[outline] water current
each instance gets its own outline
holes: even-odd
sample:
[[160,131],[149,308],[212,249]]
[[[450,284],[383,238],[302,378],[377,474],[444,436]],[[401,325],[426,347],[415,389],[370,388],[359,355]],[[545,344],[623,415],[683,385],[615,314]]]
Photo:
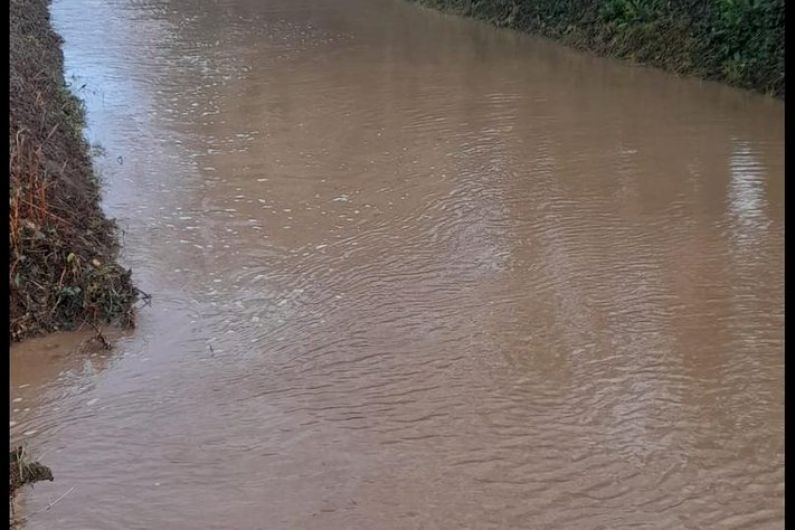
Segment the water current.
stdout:
[[120,335],[110,353],[80,352],[80,335],[57,335],[20,344],[12,353],[12,441],[27,444],[57,477],[26,492],[20,502],[29,529],[562,529],[781,528],[784,504],[784,104],[773,99],[576,52],[543,40],[391,0],[54,0],[53,25],[62,34],[69,82],[86,102],[90,140],[104,148],[95,163],[105,185],[104,207],[124,231],[124,261],[153,302],[140,310],[137,330]]

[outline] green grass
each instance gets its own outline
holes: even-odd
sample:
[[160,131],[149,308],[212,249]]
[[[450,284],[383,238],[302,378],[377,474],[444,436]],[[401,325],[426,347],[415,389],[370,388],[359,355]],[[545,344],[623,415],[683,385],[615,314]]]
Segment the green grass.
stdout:
[[484,20],[501,27],[508,27],[559,40],[563,43],[578,48],[654,66],[678,73],[716,80],[782,98],[785,97],[784,0],[412,0],[424,5]]

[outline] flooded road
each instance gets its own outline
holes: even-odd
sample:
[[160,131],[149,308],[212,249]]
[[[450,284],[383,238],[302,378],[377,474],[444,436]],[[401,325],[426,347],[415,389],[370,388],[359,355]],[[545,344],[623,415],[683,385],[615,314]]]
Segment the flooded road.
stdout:
[[105,207],[125,231],[123,258],[153,303],[139,312],[139,329],[120,337],[109,354],[63,353],[80,341],[67,335],[27,343],[12,351],[12,441],[23,441],[54,470],[56,480],[26,492],[21,504],[30,529],[456,529],[781,528],[784,508],[784,103],[732,89],[579,54],[542,40],[431,12],[397,0],[214,0],[54,0],[53,23],[63,37],[68,73],[87,105],[90,139],[104,147],[96,165],[105,182]]

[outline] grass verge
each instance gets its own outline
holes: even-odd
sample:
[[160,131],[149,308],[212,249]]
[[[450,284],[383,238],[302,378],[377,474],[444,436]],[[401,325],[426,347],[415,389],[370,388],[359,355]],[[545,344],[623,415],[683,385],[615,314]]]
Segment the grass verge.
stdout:
[[784,43],[785,11],[784,0],[411,0],[422,5],[487,21],[497,26],[511,28],[551,38],[576,48],[657,67],[680,74],[715,80],[785,99],[785,48]]
[[116,262],[118,248],[116,224],[104,216],[100,203],[99,183],[93,171],[88,145],[83,135],[84,113],[82,105],[65,83],[60,39],[51,28],[47,0],[10,0],[10,103],[9,168],[10,174],[9,231],[10,338],[17,340],[51,331],[75,329],[85,324],[118,323],[126,327],[134,324],[133,306],[139,295],[131,280],[131,273]]

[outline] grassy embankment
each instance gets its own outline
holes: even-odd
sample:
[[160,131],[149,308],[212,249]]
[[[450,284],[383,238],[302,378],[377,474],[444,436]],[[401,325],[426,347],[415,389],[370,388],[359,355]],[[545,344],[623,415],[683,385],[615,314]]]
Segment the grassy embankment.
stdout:
[[65,84],[60,39],[50,27],[47,0],[11,0],[10,5],[10,192],[9,231],[10,339],[17,340],[51,331],[74,329],[82,325],[117,322],[126,326],[133,325],[133,305],[139,295],[131,280],[131,273],[115,263],[118,247],[115,223],[106,218],[101,210],[99,182],[93,171],[88,145],[83,135],[84,114],[82,105]]
[[[115,322],[125,326],[133,326],[133,305],[140,294],[131,282],[131,272],[116,263],[118,248],[116,226],[101,211],[99,182],[93,171],[87,143],[83,136],[84,114],[81,103],[69,90],[65,82],[60,38],[51,29],[47,0],[10,0],[10,18],[9,237],[10,341],[48,332]],[[10,452],[10,494],[24,485],[41,480],[53,480],[49,468],[32,461],[22,448]]]
[[784,0],[411,0],[426,6],[487,21],[498,26],[511,28],[551,38],[576,48],[657,67],[680,74],[709,79],[783,98],[785,94],[785,61],[784,38],[785,14]]

